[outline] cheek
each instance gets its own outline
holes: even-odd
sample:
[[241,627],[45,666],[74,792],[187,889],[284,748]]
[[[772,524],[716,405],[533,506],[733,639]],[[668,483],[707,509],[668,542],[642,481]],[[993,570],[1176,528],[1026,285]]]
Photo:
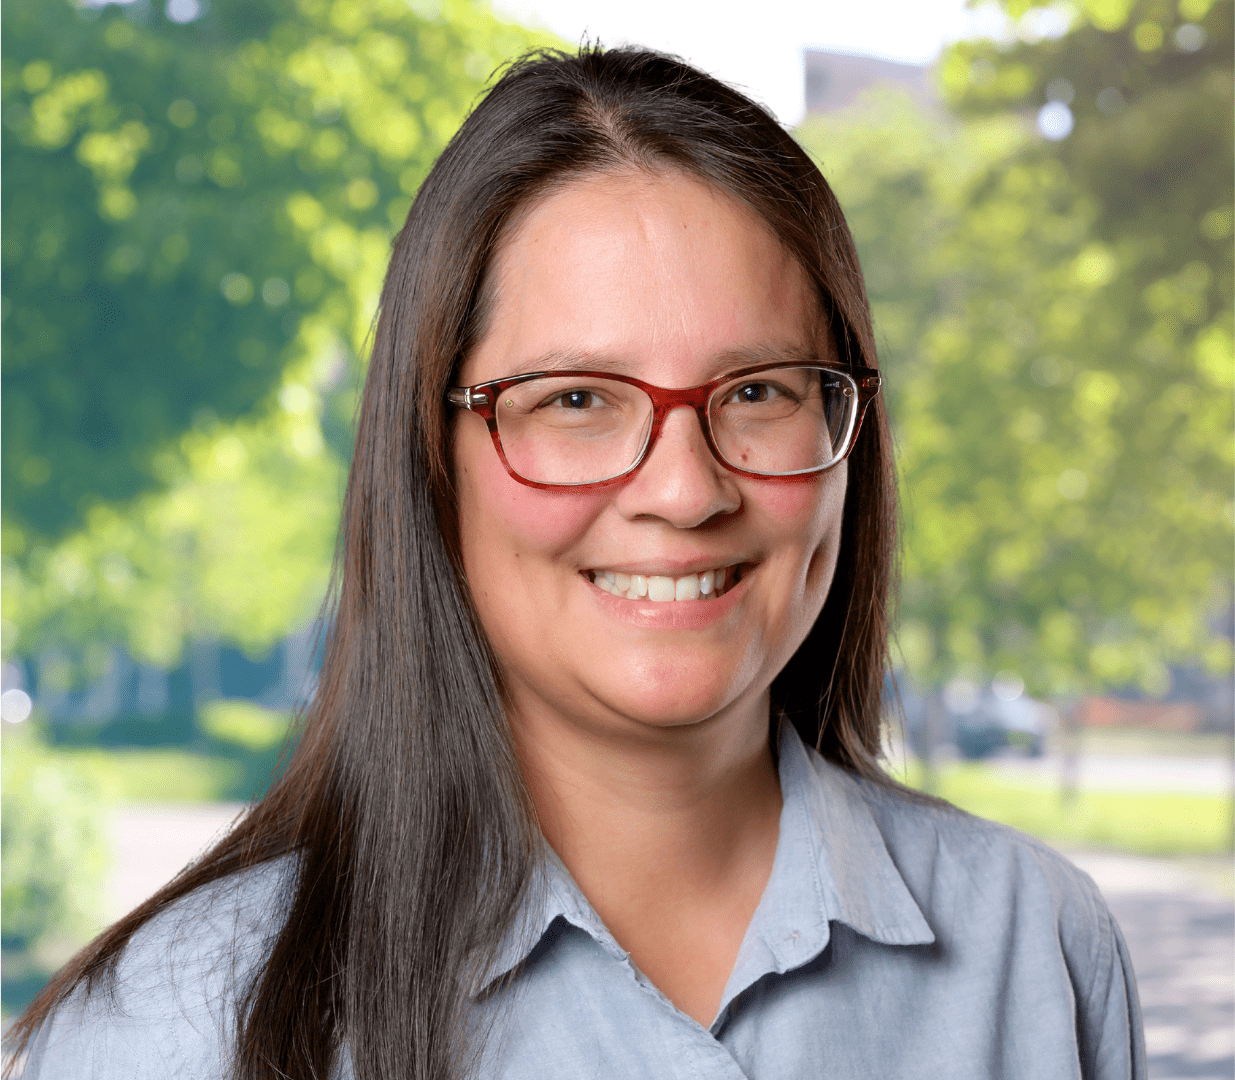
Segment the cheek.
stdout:
[[823,489],[817,477],[805,480],[781,482],[768,482],[761,485],[762,490],[758,493],[758,504],[762,513],[770,523],[782,524],[788,529],[798,526],[805,527],[820,514],[821,505],[824,501]]
[[768,529],[774,529],[790,543],[796,542],[810,549],[825,545],[834,532],[838,541],[846,484],[844,465],[821,476],[783,482],[762,483],[754,500]]
[[[485,530],[492,539],[496,534],[502,537],[508,554],[516,558],[525,555],[536,561],[538,570],[553,569],[552,560],[565,557],[574,546],[585,537],[607,499],[598,496],[548,492],[530,488],[504,476],[489,494],[487,512],[492,517]],[[562,568],[574,573],[578,568],[563,561]]]
[[757,505],[761,528],[775,539],[769,550],[779,585],[773,590],[779,616],[792,624],[798,616],[812,623],[829,591],[839,551],[847,477],[846,465],[842,464],[828,473],[799,481],[760,484],[749,505]]
[[602,493],[587,495],[539,490],[517,482],[505,470],[483,425],[475,424],[481,431],[456,431],[454,457],[459,506],[460,533],[465,569],[474,587],[499,567],[508,574],[516,563],[525,572],[527,559],[550,558],[566,551],[584,536],[609,497]]

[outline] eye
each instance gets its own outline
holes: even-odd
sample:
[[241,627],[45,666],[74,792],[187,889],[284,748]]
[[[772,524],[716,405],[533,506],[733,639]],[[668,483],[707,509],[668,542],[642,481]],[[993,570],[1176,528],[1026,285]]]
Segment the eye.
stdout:
[[742,405],[764,403],[789,396],[784,388],[775,384],[767,382],[750,382],[739,385],[728,395],[727,402]]
[[544,402],[544,406],[557,407],[569,410],[586,410],[601,406],[605,404],[598,394],[591,390],[576,388],[557,393]]

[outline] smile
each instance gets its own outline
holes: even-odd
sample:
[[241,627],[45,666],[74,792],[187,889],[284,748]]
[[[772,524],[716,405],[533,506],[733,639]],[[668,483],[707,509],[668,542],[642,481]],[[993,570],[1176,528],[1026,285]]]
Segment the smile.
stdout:
[[607,570],[588,570],[585,575],[600,589],[623,599],[663,602],[705,600],[719,597],[734,587],[741,579],[742,568],[739,564],[676,577],[654,575],[650,576]]

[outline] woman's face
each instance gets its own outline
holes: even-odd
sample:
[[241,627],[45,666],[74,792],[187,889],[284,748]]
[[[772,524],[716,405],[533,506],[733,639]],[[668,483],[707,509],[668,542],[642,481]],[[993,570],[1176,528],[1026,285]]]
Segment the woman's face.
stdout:
[[[627,482],[598,492],[546,491],[522,485],[506,473],[481,417],[460,411],[452,431],[462,560],[476,609],[500,663],[515,716],[544,718],[625,736],[742,713],[766,723],[766,690],[810,629],[822,606],[835,568],[846,482],[846,464],[794,482],[738,478],[714,460],[692,409],[671,411],[653,450]],[[535,204],[503,243],[494,267],[494,298],[487,334],[462,365],[459,382],[468,385],[556,365],[619,372],[662,387],[689,387],[766,358],[833,357],[810,279],[761,220],[732,199],[684,175],[631,171],[581,179]],[[696,599],[632,599],[597,586],[605,572],[631,577],[674,579],[675,597],[724,567],[726,592]]]

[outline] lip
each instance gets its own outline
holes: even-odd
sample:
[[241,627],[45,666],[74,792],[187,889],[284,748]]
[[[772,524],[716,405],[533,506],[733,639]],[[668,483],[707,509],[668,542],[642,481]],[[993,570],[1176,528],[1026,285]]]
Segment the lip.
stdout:
[[[726,617],[743,598],[755,566],[746,564],[750,568],[745,570],[740,581],[718,598],[693,600],[657,602],[648,600],[632,600],[618,597],[606,592],[583,577],[590,594],[606,615],[629,625],[649,630],[701,630]],[[678,576],[697,571],[678,570]],[[713,563],[703,569],[715,567],[718,563]]]

